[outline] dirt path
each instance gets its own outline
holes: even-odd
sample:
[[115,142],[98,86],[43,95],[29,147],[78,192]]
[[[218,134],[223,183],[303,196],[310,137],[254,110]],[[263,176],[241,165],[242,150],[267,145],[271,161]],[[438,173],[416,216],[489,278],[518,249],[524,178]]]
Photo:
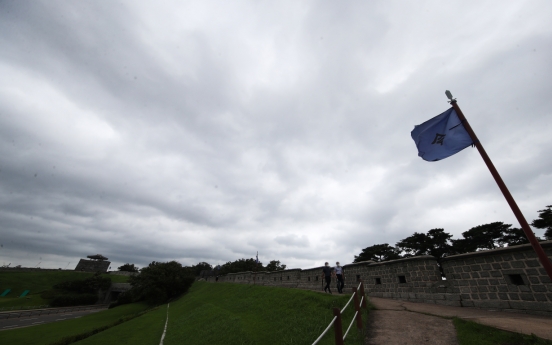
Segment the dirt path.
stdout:
[[380,303],[370,300],[378,309],[370,312],[370,323],[366,345],[458,345],[456,331],[451,320],[435,316],[421,314],[409,311],[398,303]]
[[539,337],[552,340],[552,318],[518,313],[493,311],[474,308],[463,308],[379,298],[372,297],[369,301],[379,309],[370,312],[371,316],[370,333],[367,337],[367,344],[371,345],[390,344],[416,345],[421,344],[457,344],[456,332],[451,320],[446,318],[456,317],[477,322],[486,325],[507,331],[521,333],[529,335],[533,333]]

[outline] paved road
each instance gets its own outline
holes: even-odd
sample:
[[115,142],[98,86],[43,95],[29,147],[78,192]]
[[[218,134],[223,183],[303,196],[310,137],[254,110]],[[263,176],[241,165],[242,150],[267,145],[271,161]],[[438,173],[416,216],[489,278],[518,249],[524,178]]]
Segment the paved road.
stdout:
[[17,328],[26,327],[49,323],[70,319],[80,318],[80,317],[104,310],[107,308],[101,309],[95,309],[80,311],[72,311],[63,313],[46,315],[37,316],[37,315],[27,317],[4,319],[0,319],[0,331],[5,330]]

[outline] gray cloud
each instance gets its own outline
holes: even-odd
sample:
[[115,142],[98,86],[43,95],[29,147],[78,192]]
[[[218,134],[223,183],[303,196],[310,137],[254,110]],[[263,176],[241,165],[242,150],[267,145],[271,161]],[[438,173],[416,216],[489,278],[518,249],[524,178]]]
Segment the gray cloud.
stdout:
[[444,89],[451,89],[529,221],[551,200],[550,126],[551,58],[549,19],[552,6],[546,2],[480,3],[468,6],[460,2],[443,4],[430,1],[415,4],[350,2],[338,5],[330,2],[272,3],[167,2],[73,3],[58,1],[26,3],[3,1],[0,8],[0,150],[0,262],[49,267],[69,267],[88,254],[101,253],[113,260],[112,267],[129,261],[143,266],[150,262],[176,259],[187,265],[205,261],[215,264],[255,255],[258,250],[262,262],[278,259],[292,267],[309,267],[336,260],[349,263],[362,248],[377,243],[393,243],[413,233],[441,227],[457,236],[471,227],[496,220],[517,224],[476,150],[470,148],[446,160],[430,164],[419,159],[410,135],[412,127],[447,109]]

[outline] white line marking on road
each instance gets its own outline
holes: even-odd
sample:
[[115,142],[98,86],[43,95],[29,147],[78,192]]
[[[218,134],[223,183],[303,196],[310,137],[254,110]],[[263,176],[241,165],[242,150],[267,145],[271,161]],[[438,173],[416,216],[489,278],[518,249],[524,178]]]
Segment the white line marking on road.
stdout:
[[163,345],[164,338],[166,333],[168,321],[169,304],[168,302],[167,307],[167,312],[166,323],[164,328],[164,332],[163,333],[160,341],[160,345]]
[[5,326],[1,328],[7,328],[18,327],[18,325],[12,325],[10,326]]
[[55,321],[65,320],[65,318],[61,318],[63,319],[58,319]]
[[45,321],[41,321],[37,322],[33,322],[32,324],[37,324],[42,323]]

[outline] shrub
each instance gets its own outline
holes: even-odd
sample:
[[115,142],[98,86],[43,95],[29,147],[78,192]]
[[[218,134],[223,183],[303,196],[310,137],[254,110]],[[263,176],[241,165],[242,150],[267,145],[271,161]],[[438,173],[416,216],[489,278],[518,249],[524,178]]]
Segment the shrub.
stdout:
[[131,289],[133,296],[138,300],[144,300],[150,304],[155,305],[161,304],[186,292],[194,282],[194,276],[190,275],[190,271],[177,262],[173,261],[164,263],[154,261],[140,270],[140,274],[135,276],[131,276],[129,281],[133,288]]

